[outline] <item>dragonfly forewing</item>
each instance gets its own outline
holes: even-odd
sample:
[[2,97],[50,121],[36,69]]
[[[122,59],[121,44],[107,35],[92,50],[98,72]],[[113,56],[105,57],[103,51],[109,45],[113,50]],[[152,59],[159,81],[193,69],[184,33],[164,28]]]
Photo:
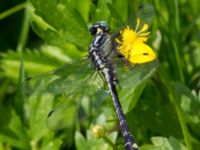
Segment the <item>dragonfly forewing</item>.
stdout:
[[93,72],[93,71],[92,67],[88,59],[83,60],[79,61],[69,64],[67,64],[57,69],[52,71],[53,76],[49,77],[48,80],[46,88],[48,92],[56,94],[64,94],[68,95],[68,94],[73,92],[78,86],[82,84],[82,82],[86,80],[89,77],[87,76]]
[[[105,84],[100,75],[96,71],[92,71],[89,69],[90,71],[83,73],[79,79],[80,75],[81,74],[75,75],[77,77],[76,79],[73,75],[73,78],[67,79],[68,78],[63,79],[63,77],[52,82],[48,84],[48,91],[52,93],[52,92],[57,94],[61,94],[59,101],[56,106],[55,109],[51,110],[47,118],[47,126],[51,129],[56,130],[61,129],[72,126],[73,124],[78,122],[80,123],[86,119],[90,118],[96,111],[100,106],[108,95],[108,91],[105,88],[104,84]],[[62,92],[60,93],[59,88],[60,86],[60,89],[62,85],[65,88],[62,88]],[[55,83],[59,83],[58,85]]]

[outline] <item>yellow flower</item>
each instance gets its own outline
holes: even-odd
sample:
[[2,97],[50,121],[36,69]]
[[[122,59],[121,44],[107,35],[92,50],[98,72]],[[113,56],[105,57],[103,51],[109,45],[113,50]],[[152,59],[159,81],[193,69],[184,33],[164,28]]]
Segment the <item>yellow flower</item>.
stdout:
[[156,59],[156,55],[152,48],[145,43],[147,40],[150,33],[150,32],[147,31],[149,26],[147,25],[149,24],[144,24],[142,28],[138,31],[138,29],[140,25],[140,20],[138,17],[135,30],[130,29],[130,27],[128,26],[121,31],[120,32],[121,37],[121,41],[118,39],[116,39],[116,41],[119,45],[119,47],[117,49],[129,62],[134,63],[140,64],[141,63],[145,63],[153,60]]

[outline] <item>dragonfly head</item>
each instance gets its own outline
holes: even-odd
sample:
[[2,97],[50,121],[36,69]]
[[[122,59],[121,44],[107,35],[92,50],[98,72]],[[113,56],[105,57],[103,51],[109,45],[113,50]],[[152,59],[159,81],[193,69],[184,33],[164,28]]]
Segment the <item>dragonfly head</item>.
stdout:
[[94,35],[100,32],[108,32],[109,31],[109,27],[107,23],[108,22],[102,21],[100,21],[94,24],[93,25],[89,30],[92,36],[93,35]]

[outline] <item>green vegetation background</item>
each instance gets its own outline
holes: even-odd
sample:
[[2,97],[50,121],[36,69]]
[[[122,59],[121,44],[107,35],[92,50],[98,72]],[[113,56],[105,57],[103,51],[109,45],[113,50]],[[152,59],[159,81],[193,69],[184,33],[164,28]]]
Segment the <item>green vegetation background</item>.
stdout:
[[[88,32],[88,26],[99,20],[105,20],[109,23],[113,32],[119,30],[130,17],[134,20],[137,19],[129,14],[137,14],[137,6],[142,3],[147,4],[145,0],[93,0],[78,0],[74,1],[62,0],[31,0],[27,1],[19,0],[12,1],[4,0],[0,0],[0,150],[21,149],[43,150],[70,149],[123,149],[123,139],[116,124],[117,122],[110,98],[103,108],[108,108],[100,114],[96,114],[93,118],[75,125],[71,122],[73,118],[66,118],[67,122],[72,125],[59,131],[52,131],[47,128],[45,121],[48,112],[52,109],[57,98],[53,94],[44,93],[40,86],[33,84],[30,85],[36,89],[27,94],[24,81],[28,75],[34,76],[48,71],[61,66],[64,62],[68,62],[86,54],[88,46],[91,38]],[[159,65],[151,78],[148,78],[145,82],[139,81],[140,86],[136,87],[132,95],[134,102],[126,106],[126,116],[131,130],[139,146],[143,150],[200,150],[200,144],[200,41],[200,6],[198,0],[172,0],[166,1],[150,0],[147,5],[154,8],[154,14],[151,21],[152,14],[147,13],[141,18],[150,23],[151,36],[149,42],[155,50],[158,56]],[[106,134],[101,138],[95,138],[92,134],[95,119],[104,129],[100,131]]]

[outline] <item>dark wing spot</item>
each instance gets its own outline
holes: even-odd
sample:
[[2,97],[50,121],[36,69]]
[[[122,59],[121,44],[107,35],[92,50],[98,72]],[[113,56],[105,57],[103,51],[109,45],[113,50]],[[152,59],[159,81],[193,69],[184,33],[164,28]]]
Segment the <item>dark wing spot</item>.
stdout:
[[47,117],[50,117],[54,111],[52,110],[48,113]]
[[33,78],[30,76],[25,79],[28,81],[32,79]]
[[147,55],[146,56],[150,54],[146,53],[143,53],[143,55]]
[[140,4],[139,6],[138,4],[138,10],[140,10],[144,8],[144,4]]

